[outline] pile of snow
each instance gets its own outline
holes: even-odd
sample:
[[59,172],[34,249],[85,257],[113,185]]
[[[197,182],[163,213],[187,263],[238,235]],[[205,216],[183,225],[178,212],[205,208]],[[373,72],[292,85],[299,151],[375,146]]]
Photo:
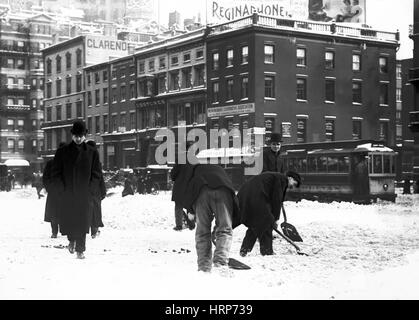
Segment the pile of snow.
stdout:
[[[361,205],[335,202],[330,204],[307,201],[285,203],[288,219],[298,230],[305,242],[297,244],[311,256],[297,255],[294,248],[280,238],[274,238],[274,256],[260,256],[258,243],[244,259],[238,253],[247,227],[241,226],[234,230],[231,256],[240,260],[251,266],[251,270],[232,270],[227,274],[197,272],[194,232],[187,229],[180,232],[174,231],[174,208],[170,192],[162,192],[157,195],[145,195],[121,196],[122,188],[109,189],[108,196],[102,203],[104,224],[99,237],[95,239],[87,238],[86,260],[79,260],[65,248],[68,242],[65,236],[50,239],[51,230],[48,223],[43,222],[45,198],[38,200],[35,189],[31,188],[16,189],[9,192],[0,192],[1,211],[0,216],[0,299],[209,299],[419,299],[419,276],[417,272],[419,265],[419,195],[398,195],[396,203],[382,202],[372,205]],[[220,290],[221,286],[229,290]]]

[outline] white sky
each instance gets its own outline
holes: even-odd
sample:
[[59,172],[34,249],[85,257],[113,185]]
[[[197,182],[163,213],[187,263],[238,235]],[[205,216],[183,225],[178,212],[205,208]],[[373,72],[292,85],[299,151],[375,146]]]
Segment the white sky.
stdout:
[[[401,35],[401,46],[398,55],[398,59],[411,58],[413,55],[413,41],[408,38],[408,34],[409,24],[413,24],[413,0],[401,0],[397,1],[391,0],[366,0],[366,22],[374,28],[381,30],[395,31],[398,29]],[[206,0],[160,0],[160,23],[167,24],[169,12],[176,11],[180,12],[181,16],[181,21],[186,18],[191,18],[200,12],[202,21],[205,23],[205,16]]]

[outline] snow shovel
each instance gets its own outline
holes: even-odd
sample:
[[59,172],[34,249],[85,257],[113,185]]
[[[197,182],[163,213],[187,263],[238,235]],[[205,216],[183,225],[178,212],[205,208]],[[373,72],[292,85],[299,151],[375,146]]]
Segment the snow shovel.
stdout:
[[281,223],[281,228],[285,236],[286,236],[290,239],[295,242],[303,242],[302,238],[301,237],[295,227],[291,224],[287,222],[287,219],[285,210],[283,204],[282,205],[282,209],[284,217],[284,222]]
[[297,250],[297,254],[302,255],[308,256],[310,255],[302,251],[301,250],[292,240],[285,235],[281,233],[278,229],[274,228],[272,229],[277,233],[289,243]]

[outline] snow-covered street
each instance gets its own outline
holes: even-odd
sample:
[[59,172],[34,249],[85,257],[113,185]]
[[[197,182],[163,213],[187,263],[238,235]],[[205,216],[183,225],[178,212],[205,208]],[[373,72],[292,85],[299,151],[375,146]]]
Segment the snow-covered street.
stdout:
[[274,256],[260,256],[258,243],[251,253],[242,259],[238,253],[246,228],[241,226],[234,230],[231,256],[240,260],[251,266],[252,270],[231,270],[229,275],[214,273],[206,274],[197,271],[194,232],[187,229],[180,232],[174,231],[174,203],[170,201],[171,192],[163,192],[157,195],[138,195],[121,198],[121,188],[111,189],[112,194],[102,202],[104,226],[98,239],[87,238],[86,260],[79,260],[66,249],[68,242],[64,235],[51,240],[50,224],[43,221],[45,198],[38,200],[35,189],[27,188],[0,193],[0,299],[189,299],[252,299],[256,300],[275,299],[419,299],[419,195],[399,195],[395,203],[383,202],[368,206],[349,203],[285,202],[289,222],[296,226],[304,242],[298,245],[311,256],[298,256],[293,248],[280,238],[274,239]]

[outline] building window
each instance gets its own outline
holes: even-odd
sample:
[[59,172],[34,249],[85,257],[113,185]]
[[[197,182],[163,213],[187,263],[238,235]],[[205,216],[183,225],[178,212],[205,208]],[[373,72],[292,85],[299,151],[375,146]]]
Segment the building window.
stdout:
[[297,100],[307,100],[307,90],[306,79],[304,78],[297,78]]
[[32,108],[36,109],[37,105],[37,99],[31,99],[32,103]]
[[166,67],[166,58],[164,57],[160,57],[159,60],[159,69],[165,69]]
[[95,133],[100,133],[100,116],[98,115],[96,116],[95,117]]
[[212,85],[212,102],[214,103],[219,102],[219,82],[213,82]]
[[13,153],[15,152],[15,140],[10,139],[6,140],[8,141],[8,152]]
[[96,89],[95,92],[95,102],[96,106],[100,105],[100,89]]
[[23,139],[19,139],[18,142],[18,149],[22,151],[24,148],[24,146],[25,144]]
[[335,80],[333,79],[326,79],[325,84],[325,100],[329,102],[335,102]]
[[249,79],[248,76],[243,76],[241,80],[241,99],[245,99],[249,97],[249,82],[248,84]]
[[56,94],[57,96],[61,96],[61,88],[62,84],[61,83],[61,79],[57,79],[59,80],[56,80]]
[[401,88],[396,88],[396,101],[401,102],[402,100],[402,92]]
[[109,126],[108,119],[108,115],[103,115],[103,131],[105,132],[109,132]]
[[388,105],[389,101],[388,100],[388,87],[389,87],[388,83],[380,83],[380,105]]
[[17,69],[21,69],[24,70],[25,68],[25,64],[23,59],[17,59],[16,66]]
[[72,105],[71,103],[67,103],[66,106],[66,119],[71,119],[72,117]]
[[62,119],[62,110],[61,105],[57,105],[56,108],[56,119],[57,121],[61,121]]
[[199,66],[194,66],[194,74],[195,72],[194,81],[194,86],[200,86],[205,85],[205,69],[204,65],[197,65]]
[[150,72],[154,72],[155,68],[155,63],[154,59],[150,60],[148,62],[148,71]]
[[46,121],[48,121],[48,122],[52,121],[52,107],[48,107],[47,109],[46,107]]
[[396,137],[399,141],[400,140],[403,138],[402,131],[403,126],[401,125],[396,125]]
[[265,86],[265,90],[264,97],[267,98],[275,98],[275,80],[274,76],[266,76],[266,74],[264,78]]
[[56,72],[59,73],[61,72],[61,58],[62,57],[58,56],[56,58]]
[[109,71],[105,70],[102,72],[103,80],[104,82],[108,81],[108,72]]
[[91,86],[91,74],[89,73],[88,72],[86,76],[87,78],[87,86]]
[[135,85],[131,83],[130,86],[130,94],[129,98],[131,99],[135,98]]
[[66,53],[66,68],[67,70],[71,69],[71,57],[72,57],[71,53]]
[[131,112],[129,115],[130,129],[131,130],[135,130],[136,128],[136,121],[135,112]]
[[172,56],[171,59],[171,66],[177,66],[179,63],[179,59],[177,55],[176,56]]
[[90,91],[88,92],[87,93],[87,104],[89,107],[92,106],[92,92]]
[[116,103],[117,101],[117,93],[116,89],[117,90],[116,88],[112,88],[112,103]]
[[179,70],[177,70],[170,73],[170,85],[169,89],[172,90],[178,90],[179,88]]
[[387,142],[388,140],[388,122],[386,121],[380,121],[379,126],[379,140]]
[[228,67],[233,66],[234,53],[233,49],[228,49],[227,52],[227,64],[226,66]]
[[297,58],[297,65],[300,66],[306,66],[306,49],[304,48],[297,48],[296,56]]
[[71,94],[71,77],[67,77],[66,80],[66,94]]
[[106,104],[108,103],[108,90],[107,88],[103,88],[103,103]]
[[82,64],[82,53],[80,49],[79,48],[76,52],[76,61],[77,67],[80,67]]
[[12,68],[13,70],[14,66],[14,59],[9,59],[11,58],[7,59],[7,62],[6,67],[8,68]]
[[126,99],[126,86],[121,86],[120,89],[120,99],[121,101],[125,101]]
[[52,66],[51,59],[48,58],[46,62],[46,74],[49,75],[52,73]]
[[200,49],[196,51],[196,57],[197,61],[198,59],[202,59],[204,55],[204,53],[202,49]]
[[241,49],[241,64],[245,64],[248,63],[248,54],[249,56],[248,50],[248,46],[243,46]]
[[184,63],[189,62],[190,62],[191,58],[191,55],[189,51],[188,53],[184,53],[183,57],[183,61]]
[[335,65],[335,53],[332,51],[326,51],[325,54],[325,68],[328,69],[334,69]]
[[352,67],[353,71],[360,71],[361,69],[361,55],[359,54],[353,54],[352,59]]
[[330,142],[335,140],[335,121],[331,119],[326,119],[325,122],[325,140],[326,142]]
[[298,118],[297,121],[297,143],[305,143],[307,142],[306,135],[307,123],[307,119],[302,119]]
[[386,57],[380,57],[379,60],[379,67],[380,73],[387,74],[388,72],[388,58]]
[[83,116],[82,113],[82,103],[81,101],[77,101],[76,104],[76,114],[77,118],[81,118]]
[[186,68],[182,69],[182,88],[190,88],[192,85],[192,68]]
[[78,92],[82,91],[82,75],[78,74],[77,76],[76,74],[76,92]]
[[166,92],[167,88],[166,80],[167,81],[166,73],[163,73],[158,76],[158,93],[160,94]]
[[219,68],[219,53],[213,53],[212,56],[212,69],[214,70],[218,70]]
[[360,120],[354,120],[352,121],[353,127],[353,132],[352,134],[353,140],[361,140],[362,138],[362,121]]
[[140,61],[139,64],[139,73],[141,74],[145,73],[145,63],[144,61]]
[[117,115],[112,115],[111,118],[111,128],[112,132],[116,132],[117,130]]
[[95,72],[94,74],[95,78],[95,84],[99,84],[100,82],[100,76],[99,72]]
[[264,62],[267,63],[274,63],[274,46],[272,45],[265,45],[264,48]]
[[8,119],[7,122],[7,129],[11,131],[14,131],[15,127],[15,123],[14,119]]
[[229,101],[233,100],[233,91],[234,83],[233,79],[227,79],[226,84],[226,100]]
[[362,83],[358,81],[354,81],[352,84],[352,92],[353,100],[352,98],[353,103],[356,103],[361,104],[362,102]]

